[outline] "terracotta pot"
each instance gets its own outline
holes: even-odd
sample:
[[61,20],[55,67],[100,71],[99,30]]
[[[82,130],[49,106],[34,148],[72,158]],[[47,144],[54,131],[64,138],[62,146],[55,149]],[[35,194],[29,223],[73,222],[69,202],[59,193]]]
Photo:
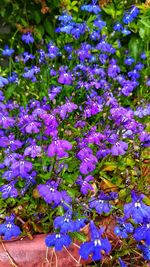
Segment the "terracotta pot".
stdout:
[[47,235],[42,234],[40,235],[35,235],[33,239],[34,240],[31,240],[27,237],[26,237],[22,239],[11,241],[6,241],[0,242],[0,267],[12,267],[10,266],[19,267],[55,267],[62,267],[65,265],[71,267],[82,266],[82,264],[86,262],[85,261],[81,261],[79,260],[78,247],[74,245],[71,245],[67,250],[63,249],[62,251],[58,252],[54,252],[54,248],[46,248],[45,241],[45,236]]

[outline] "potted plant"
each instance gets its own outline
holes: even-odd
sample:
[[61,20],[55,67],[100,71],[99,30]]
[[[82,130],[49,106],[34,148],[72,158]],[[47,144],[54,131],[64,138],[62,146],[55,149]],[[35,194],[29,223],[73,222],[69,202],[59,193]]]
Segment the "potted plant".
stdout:
[[[10,61],[9,70],[2,71],[6,74],[0,77],[0,85],[2,89],[0,96],[0,120],[1,174],[0,185],[1,199],[0,223],[1,245],[0,256],[1,266],[10,266],[10,262],[15,266],[41,266],[46,263],[50,266],[60,266],[67,263],[71,266],[80,266],[90,261],[101,261],[107,266],[128,266],[131,260],[137,266],[143,262],[148,265],[150,247],[149,236],[150,214],[148,176],[143,175],[143,162],[149,145],[150,137],[147,131],[147,120],[146,116],[149,112],[149,106],[147,102],[147,92],[150,82],[146,74],[148,70],[146,58],[148,54],[142,53],[142,45],[134,58],[132,47],[127,51],[130,30],[140,11],[138,7],[134,6],[124,14],[120,13],[121,22],[106,21],[102,18],[105,14],[94,0],[92,4],[83,5],[81,17],[75,19],[69,14],[65,12],[58,18],[60,22],[56,30],[57,36],[55,42],[47,40],[37,49],[33,46],[34,54],[28,51],[34,43],[36,38],[29,32],[22,35],[22,40],[25,44],[25,50],[15,57],[13,48],[5,47],[1,55],[8,57]],[[19,239],[7,242],[14,237]]]

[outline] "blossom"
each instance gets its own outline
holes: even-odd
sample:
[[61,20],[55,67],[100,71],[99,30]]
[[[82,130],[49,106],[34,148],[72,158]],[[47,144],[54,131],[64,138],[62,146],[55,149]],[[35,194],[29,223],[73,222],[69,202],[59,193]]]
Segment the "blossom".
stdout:
[[144,196],[142,195],[138,195],[133,190],[131,194],[132,198],[132,202],[129,203],[124,205],[124,210],[125,218],[129,218],[131,216],[135,223],[140,223],[144,222],[145,218],[149,219],[150,217],[150,206],[145,205],[142,200],[143,200]]
[[67,72],[61,72],[59,78],[58,77],[58,82],[62,84],[71,85],[72,83],[72,78],[73,80],[71,73]]
[[80,165],[80,169],[79,167],[81,173],[87,175],[88,173],[93,171],[96,167],[96,163],[98,162],[97,158],[93,155],[92,154],[90,155],[83,159],[83,160]]
[[98,214],[107,213],[111,210],[112,206],[109,202],[112,198],[111,199],[111,194],[110,196],[105,194],[102,192],[98,195],[97,199],[96,197],[92,197],[89,201],[89,206],[90,208],[94,208],[97,212]]
[[5,129],[9,128],[10,127],[14,126],[15,122],[15,120],[7,115],[6,113],[5,115],[2,113],[0,113],[0,125]]
[[8,44],[7,46],[6,44],[2,52],[3,57],[4,56],[8,56],[8,57],[12,55],[14,53],[14,49],[9,48]]
[[41,153],[42,149],[41,146],[39,146],[34,143],[33,144],[29,146],[26,148],[25,148],[24,152],[24,156],[29,156],[30,154],[31,158],[33,158],[38,157]]
[[101,10],[99,6],[97,5],[96,4],[97,1],[93,1],[93,4],[85,5],[81,6],[81,10],[83,10],[91,13],[98,14]]
[[57,190],[58,186],[58,185],[59,184],[54,181],[47,181],[46,184],[41,184],[37,186],[37,188],[39,192],[39,193],[49,205],[50,204],[53,202],[56,204],[59,204],[62,199],[61,193]]
[[137,227],[134,232],[133,237],[134,237],[136,241],[140,241],[144,240],[146,245],[150,246],[150,220],[146,222],[146,219],[144,223],[144,224]]
[[103,251],[107,254],[109,253],[111,249],[111,245],[107,238],[102,238],[101,236],[104,231],[103,227],[102,229],[101,227],[100,230],[95,226],[93,221],[91,221],[90,224],[91,237],[91,241],[87,242],[85,242],[82,244],[81,245],[79,251],[80,256],[84,259],[87,260],[90,254],[91,255],[92,253],[92,259],[96,261],[97,260],[101,260],[102,258],[101,250],[102,251]]
[[28,173],[32,170],[33,166],[32,163],[23,159],[21,159],[21,160],[13,162],[11,166],[11,170],[13,170],[15,174],[16,173],[18,175],[22,176],[20,177],[25,177],[27,174]]
[[59,216],[54,219],[54,226],[57,230],[58,227],[60,230],[60,232],[64,233],[76,231],[73,229],[75,229],[74,224],[75,224],[71,217],[72,217],[72,216],[71,212],[67,212],[64,216]]
[[82,179],[82,176],[79,176],[76,182],[79,186],[80,184],[80,190],[84,195],[88,194],[89,189],[90,190],[93,190],[93,186],[90,184],[88,183],[94,179],[94,177],[90,175],[88,176],[84,179]]
[[47,152],[49,157],[58,156],[59,158],[68,157],[68,152],[67,154],[66,150],[71,150],[72,148],[72,147],[71,143],[66,140],[62,140],[58,139],[53,141],[52,142],[48,147],[48,151]]
[[134,19],[134,17],[135,19],[140,12],[139,10],[136,6],[132,6],[132,7],[129,11],[124,14],[123,21],[126,25],[127,24],[131,23]]
[[121,258],[119,256],[118,260],[120,265],[120,267],[127,267],[127,266]]
[[45,240],[45,243],[47,247],[55,247],[55,250],[58,251],[62,250],[63,246],[68,246],[70,245],[72,241],[69,235],[68,234],[58,233],[53,233],[55,234],[48,235]]
[[150,246],[146,245],[139,244],[137,247],[143,252],[143,255],[144,259],[150,261]]
[[8,84],[9,83],[8,79],[4,78],[5,77],[0,76],[0,88],[1,88]]
[[122,141],[118,141],[111,147],[110,151],[113,156],[124,155],[125,154],[127,149],[128,149],[128,144]]
[[10,182],[9,184],[5,184],[1,186],[0,187],[0,191],[2,194],[2,198],[5,199],[9,197],[12,198],[16,198],[18,196],[18,192],[14,185],[15,185],[16,182],[14,181]]
[[27,44],[33,43],[34,41],[34,39],[31,33],[30,32],[26,32],[28,33],[23,34],[21,39],[22,39],[23,42]]
[[38,129],[41,127],[41,123],[36,121],[34,121],[27,123],[27,125],[25,127],[25,131],[30,134],[33,133],[39,133],[40,130]]
[[113,29],[116,31],[121,32],[119,31],[123,30],[123,27],[121,23],[117,22],[114,26]]
[[124,221],[124,219],[120,219],[122,218],[118,219],[118,224],[119,225],[115,226],[114,231],[114,233],[118,236],[122,238],[127,238],[128,236],[128,234],[133,233],[134,229],[133,225],[131,223],[127,222]]
[[8,136],[10,137],[1,137],[0,142],[0,147],[6,147],[4,148],[9,147],[10,147],[12,151],[18,150],[17,149],[22,147],[23,143],[19,140],[15,140],[14,137],[15,136],[11,134],[11,135]]
[[13,215],[12,214],[9,218],[7,215],[6,220],[6,222],[2,224],[0,224],[0,235],[4,235],[4,240],[9,240],[13,237],[17,237],[19,236],[21,232],[20,228],[16,225],[14,223],[15,216]]

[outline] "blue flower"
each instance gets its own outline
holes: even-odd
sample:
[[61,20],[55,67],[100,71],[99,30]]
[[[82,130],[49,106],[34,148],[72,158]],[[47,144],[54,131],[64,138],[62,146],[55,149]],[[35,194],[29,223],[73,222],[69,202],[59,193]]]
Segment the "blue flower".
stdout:
[[132,33],[131,32],[129,29],[125,28],[122,30],[122,32],[124,35],[128,35]]
[[33,43],[34,41],[34,39],[31,33],[29,32],[28,32],[22,35],[22,41],[27,44]]
[[129,66],[133,64],[135,61],[132,57],[127,57],[124,62],[125,64]]
[[0,76],[0,88],[4,87],[5,85],[9,83],[8,79],[4,78],[5,77]]
[[142,250],[144,259],[150,261],[150,246],[144,245],[139,244],[137,247],[141,250]]
[[118,225],[116,227],[115,225],[114,232],[117,236],[118,236],[122,238],[127,238],[128,236],[128,234],[133,233],[134,228],[132,224],[124,221],[125,220],[120,218],[118,221]]
[[123,27],[121,23],[117,22],[114,26],[113,29],[116,31],[121,32],[119,31],[123,30]]
[[148,223],[145,223],[142,225],[136,228],[133,236],[134,237],[136,241],[140,241],[144,240],[147,246],[148,244],[150,247],[150,222],[146,222]]
[[96,14],[98,14],[101,10],[99,6],[97,5],[96,4],[97,1],[93,1],[93,4],[85,5],[81,6],[81,10],[82,10],[92,13],[92,12]]
[[135,223],[140,223],[144,222],[145,219],[149,219],[150,217],[150,206],[145,205],[142,200],[144,197],[143,195],[139,195],[132,191],[132,202],[125,204],[124,209],[125,218],[129,218],[131,216]]
[[120,267],[127,267],[127,266],[121,258],[119,256],[118,260],[120,264]]
[[105,27],[106,26],[106,22],[101,19],[101,17],[99,17],[95,20],[94,21],[94,25],[100,29],[98,30],[102,30],[104,26]]
[[80,256],[84,259],[87,260],[90,255],[92,254],[92,259],[95,260],[101,260],[102,258],[101,250],[102,251],[103,251],[107,254],[109,253],[111,249],[111,245],[108,239],[106,238],[102,238],[101,236],[104,231],[104,230],[102,227],[100,230],[95,226],[93,221],[91,221],[90,224],[91,237],[91,241],[83,243],[80,248],[79,251]]
[[114,199],[114,197],[107,195],[102,192],[101,192],[98,197],[99,198],[94,197],[90,199],[89,203],[89,207],[91,208],[95,208],[95,210],[96,210],[98,214],[107,213],[111,210],[112,205],[108,202],[113,199]]
[[14,49],[9,48],[9,47],[10,46],[6,45],[3,50],[2,53],[3,56],[10,56],[14,53]]
[[2,224],[0,224],[0,235],[4,235],[4,239],[6,240],[10,240],[12,237],[16,237],[20,235],[21,231],[19,227],[14,224],[14,219],[15,219],[14,215],[9,216],[11,217],[6,217],[6,222]]
[[129,11],[124,14],[123,21],[126,25],[127,24],[131,23],[134,19],[134,17],[135,19],[140,12],[139,9],[135,6],[133,6]]
[[58,17],[58,21],[59,20],[64,23],[67,23],[72,20],[72,15],[71,17],[68,13],[64,12],[63,12],[61,16]]
[[59,228],[61,233],[73,232],[75,228],[74,226],[74,222],[71,217],[72,217],[72,215],[70,211],[68,212],[63,216],[59,216],[54,219],[54,225],[55,229]]
[[54,234],[48,235],[45,240],[46,246],[49,247],[55,247],[55,250],[58,251],[62,250],[63,246],[68,246],[70,245],[72,241],[69,235],[60,233],[56,233]]

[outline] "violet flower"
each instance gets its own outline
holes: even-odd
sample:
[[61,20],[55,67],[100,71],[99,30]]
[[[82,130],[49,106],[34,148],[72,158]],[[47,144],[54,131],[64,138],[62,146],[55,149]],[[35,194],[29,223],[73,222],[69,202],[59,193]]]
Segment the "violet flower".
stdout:
[[39,192],[39,193],[43,199],[44,199],[46,203],[51,204],[53,201],[55,204],[59,204],[62,199],[61,192],[57,191],[58,185],[59,184],[54,181],[47,181],[46,184],[41,184],[37,186],[37,188]]
[[90,191],[94,189],[92,185],[88,183],[93,180],[94,180],[94,177],[90,175],[88,176],[84,179],[83,180],[82,176],[79,176],[76,182],[76,184],[80,185],[80,190],[84,195],[88,194],[89,189]]
[[72,147],[71,143],[66,140],[62,140],[58,139],[53,141],[52,142],[48,147],[48,152],[47,152],[49,157],[59,156],[57,157],[60,158],[67,157],[69,156],[67,152],[65,151],[67,150],[71,150],[72,148]]

